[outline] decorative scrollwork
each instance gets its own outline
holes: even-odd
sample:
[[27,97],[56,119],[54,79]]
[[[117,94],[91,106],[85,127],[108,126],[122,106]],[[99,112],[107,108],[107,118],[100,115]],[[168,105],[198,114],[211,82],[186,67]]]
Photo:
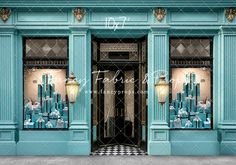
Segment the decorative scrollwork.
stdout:
[[82,22],[81,21],[83,18],[85,14],[85,10],[81,8],[77,8],[73,10],[73,13],[76,18],[78,21],[78,22]]
[[225,15],[228,21],[231,22],[233,21],[236,14],[236,9],[234,8],[229,8],[225,10]]
[[154,14],[157,20],[160,22],[163,20],[166,14],[166,10],[162,8],[157,8],[159,9],[154,9]]
[[3,21],[4,22],[5,22],[9,19],[11,12],[12,11],[8,8],[1,8],[0,11],[0,16]]

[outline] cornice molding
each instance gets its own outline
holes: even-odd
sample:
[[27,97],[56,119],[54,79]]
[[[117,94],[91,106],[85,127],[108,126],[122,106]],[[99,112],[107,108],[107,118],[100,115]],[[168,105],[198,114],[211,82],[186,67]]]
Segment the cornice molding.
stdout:
[[94,8],[101,7],[142,7],[140,8],[147,7],[151,8],[156,7],[178,7],[185,8],[192,7],[190,8],[197,7],[201,7],[199,8],[205,7],[207,8],[212,7],[216,8],[229,7],[236,6],[236,4],[235,0],[205,0],[201,1],[197,0],[188,0],[187,4],[185,0],[145,0],[145,2],[142,0],[131,1],[123,0],[118,1],[114,0],[89,0],[91,1],[85,0],[70,0],[69,3],[65,0],[53,0],[49,1],[45,0],[37,0],[37,3],[34,2],[34,0],[21,0],[19,4],[19,0],[8,0],[6,1],[0,1],[0,6],[11,7],[59,7],[68,8],[72,7],[74,8],[78,6],[85,8],[86,7]]

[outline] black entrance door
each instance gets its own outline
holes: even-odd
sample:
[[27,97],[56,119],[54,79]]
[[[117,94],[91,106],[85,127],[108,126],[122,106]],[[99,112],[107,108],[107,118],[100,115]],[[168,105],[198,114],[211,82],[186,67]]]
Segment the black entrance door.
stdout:
[[122,41],[115,39],[108,39],[104,40],[95,39],[93,42],[93,63],[92,67],[93,72],[92,76],[93,84],[93,91],[92,95],[93,103],[92,107],[93,111],[93,147],[97,145],[120,144],[127,144],[141,146],[146,141],[146,100],[147,94],[145,94],[146,89],[146,85],[144,81],[146,72],[146,53],[144,47],[146,48],[146,44],[140,41],[124,39]]

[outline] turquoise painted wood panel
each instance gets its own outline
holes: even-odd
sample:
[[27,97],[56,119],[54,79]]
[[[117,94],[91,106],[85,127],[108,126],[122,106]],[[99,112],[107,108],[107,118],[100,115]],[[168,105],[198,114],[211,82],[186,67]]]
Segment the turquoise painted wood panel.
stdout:
[[[221,91],[221,84],[220,82],[222,78],[221,71],[222,70],[220,66],[220,56],[221,52],[220,35],[219,35],[216,33],[213,38],[213,98],[213,129],[217,129],[218,127],[218,123],[220,119],[220,108],[222,100]],[[219,65],[214,65],[217,64]]]
[[84,65],[86,65],[86,60],[85,62],[86,56],[86,34],[73,34],[72,37],[71,43],[72,47],[71,48],[73,52],[70,55],[70,72],[74,72],[80,84],[80,92],[76,102],[73,106],[72,111],[72,116],[71,114],[72,121],[79,121],[86,122],[85,119],[85,113],[86,109],[85,104],[85,84],[83,84],[86,79],[86,69]]
[[0,2],[0,6],[21,7],[43,7],[47,6],[56,7],[63,7],[67,8],[72,7],[92,7],[90,8],[99,7],[108,7],[112,8],[117,7],[140,7],[142,8],[147,7],[151,8],[158,7],[170,7],[183,8],[190,7],[191,5],[192,8],[197,7],[202,7],[200,8],[207,6],[208,8],[213,7],[217,8],[224,7],[232,7],[233,0],[228,0],[220,1],[220,5],[218,2],[217,4],[215,0],[208,0],[203,2],[198,0],[188,0],[186,3],[186,0],[160,0],[156,1],[152,0],[144,0],[146,1],[140,0],[133,1],[121,0],[117,1],[113,0],[112,1],[102,0],[99,1],[95,0],[79,0],[81,1],[75,0],[70,0],[69,3],[65,0],[57,0],[43,1],[39,1],[36,3],[31,0],[23,0],[19,1],[21,2],[20,4],[18,0],[10,0],[6,1],[2,1]]
[[77,27],[72,27],[72,32],[69,38],[70,45],[69,56],[69,68],[70,72],[74,72],[76,77],[80,84],[80,91],[79,95],[75,104],[70,106],[70,128],[69,126],[70,132],[70,140],[68,143],[68,155],[89,155],[91,150],[91,96],[90,92],[91,88],[91,47],[91,37],[90,33],[87,28]]
[[[69,135],[68,131],[21,131],[23,130],[19,131],[19,141],[22,142],[27,142],[32,141],[30,142],[45,141],[51,142],[62,141],[68,141],[69,139]],[[29,149],[33,150],[34,148],[34,146],[31,146]]]
[[217,131],[203,131],[197,130],[199,131],[190,130],[186,130],[182,131],[178,130],[171,130],[170,132],[171,152],[172,155],[217,155],[219,154],[219,150],[218,133]]
[[165,130],[152,130],[152,140],[155,141],[169,141],[169,132]]
[[77,96],[77,101],[73,106],[71,112],[71,116],[72,122],[81,122],[81,123],[89,125],[90,117],[90,111],[91,99],[90,101],[91,79],[91,59],[90,33],[86,30],[84,31],[80,31],[78,32],[74,31],[70,37],[70,43],[71,47],[70,52],[70,64],[69,69],[70,67],[70,72],[74,72],[80,84],[80,90],[78,98]]
[[236,130],[224,130],[226,131],[222,131],[222,138],[221,136],[222,140],[223,141],[236,141]]
[[9,124],[10,125],[14,124],[15,120],[14,118],[15,112],[15,94],[14,90],[15,82],[14,76],[15,74],[14,65],[15,67],[14,50],[14,45],[13,41],[14,39],[14,35],[12,34],[0,34],[0,73],[2,77],[0,80],[0,127],[2,126],[1,123],[5,122]]
[[14,44],[14,31],[13,33],[12,29],[9,29],[5,28],[6,32],[4,33],[0,32],[0,73],[2,77],[0,80],[0,155],[15,155],[16,153],[16,144],[15,139],[16,141],[16,119],[17,117],[15,111],[16,111],[15,98],[15,93],[14,89],[15,85],[15,64],[14,53],[15,49]]
[[14,133],[15,132],[11,131],[3,130],[5,131],[0,131],[0,141],[13,141],[14,139]]
[[223,45],[224,51],[224,102],[223,117],[223,121],[235,123],[233,124],[236,125],[236,110],[235,112],[236,106],[236,99],[235,95],[236,87],[236,69],[235,71],[236,57],[235,55],[236,49],[235,45],[236,41],[236,35],[224,35],[224,47]]
[[59,10],[59,9],[55,11],[46,10],[44,11],[34,11],[30,10],[22,11],[18,11],[16,14],[16,24],[28,24],[32,23],[43,24],[48,23],[46,24],[59,23],[68,23],[69,21],[69,14],[67,10]]
[[190,23],[188,22],[197,23],[208,23],[213,22],[215,23],[219,21],[218,18],[218,11],[208,10],[210,11],[198,11],[197,9],[194,11],[183,11],[185,10],[174,11],[170,12],[169,18],[170,16],[170,22],[177,23]]
[[169,39],[167,34],[168,28],[158,28],[154,27],[148,35],[148,92],[148,154],[153,155],[170,155],[171,150],[170,145],[169,138],[168,116],[168,105],[169,105],[168,101],[163,105],[158,104],[158,99],[155,92],[155,84],[158,79],[160,74],[163,72],[168,76],[169,70],[168,62],[169,60],[168,47],[168,43]]
[[220,153],[223,155],[236,155],[236,130],[234,129],[230,129],[232,130],[222,130],[220,131],[221,137],[220,149]]
[[141,10],[141,11],[134,8],[135,9],[130,8],[132,9],[123,9],[117,10],[117,8],[114,12],[114,10],[109,10],[109,9],[101,11],[91,11],[90,13],[90,17],[89,22],[93,24],[101,24],[108,27],[117,26],[124,26],[128,24],[135,24],[144,23],[148,23],[150,18],[149,19],[149,14],[148,10]]
[[[167,74],[166,75],[166,79],[168,82],[169,71],[169,67],[168,63],[169,59],[169,56],[168,51],[169,53],[168,47],[169,43],[167,42],[169,41],[168,38],[167,34],[155,34],[154,32],[153,37],[153,46],[154,66],[154,71],[153,69],[154,77],[154,81],[157,82],[161,73]],[[169,105],[168,101],[163,105],[162,106],[159,102],[158,104],[158,99],[155,92],[153,92],[155,96],[154,95],[154,99],[152,103],[154,103],[153,116],[153,122],[163,122],[163,123],[167,122],[168,110],[168,105]],[[153,91],[154,89],[154,84],[153,86]],[[168,100],[168,99],[169,98],[165,99]]]

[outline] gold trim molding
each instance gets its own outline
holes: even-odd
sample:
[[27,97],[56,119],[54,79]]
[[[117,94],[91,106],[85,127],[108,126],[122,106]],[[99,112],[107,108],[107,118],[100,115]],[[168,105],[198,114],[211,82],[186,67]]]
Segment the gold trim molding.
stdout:
[[225,9],[225,15],[228,21],[231,22],[233,21],[236,15],[236,9],[234,8],[227,8],[229,9]]
[[154,9],[154,14],[157,20],[160,22],[163,20],[166,14],[166,10],[162,8],[156,8],[158,9]]
[[75,16],[79,23],[80,22],[81,22],[85,14],[85,10],[81,8],[75,8],[73,11],[74,16]]
[[5,23],[9,18],[11,13],[11,9],[7,8],[1,8],[0,11],[0,16],[3,22]]

